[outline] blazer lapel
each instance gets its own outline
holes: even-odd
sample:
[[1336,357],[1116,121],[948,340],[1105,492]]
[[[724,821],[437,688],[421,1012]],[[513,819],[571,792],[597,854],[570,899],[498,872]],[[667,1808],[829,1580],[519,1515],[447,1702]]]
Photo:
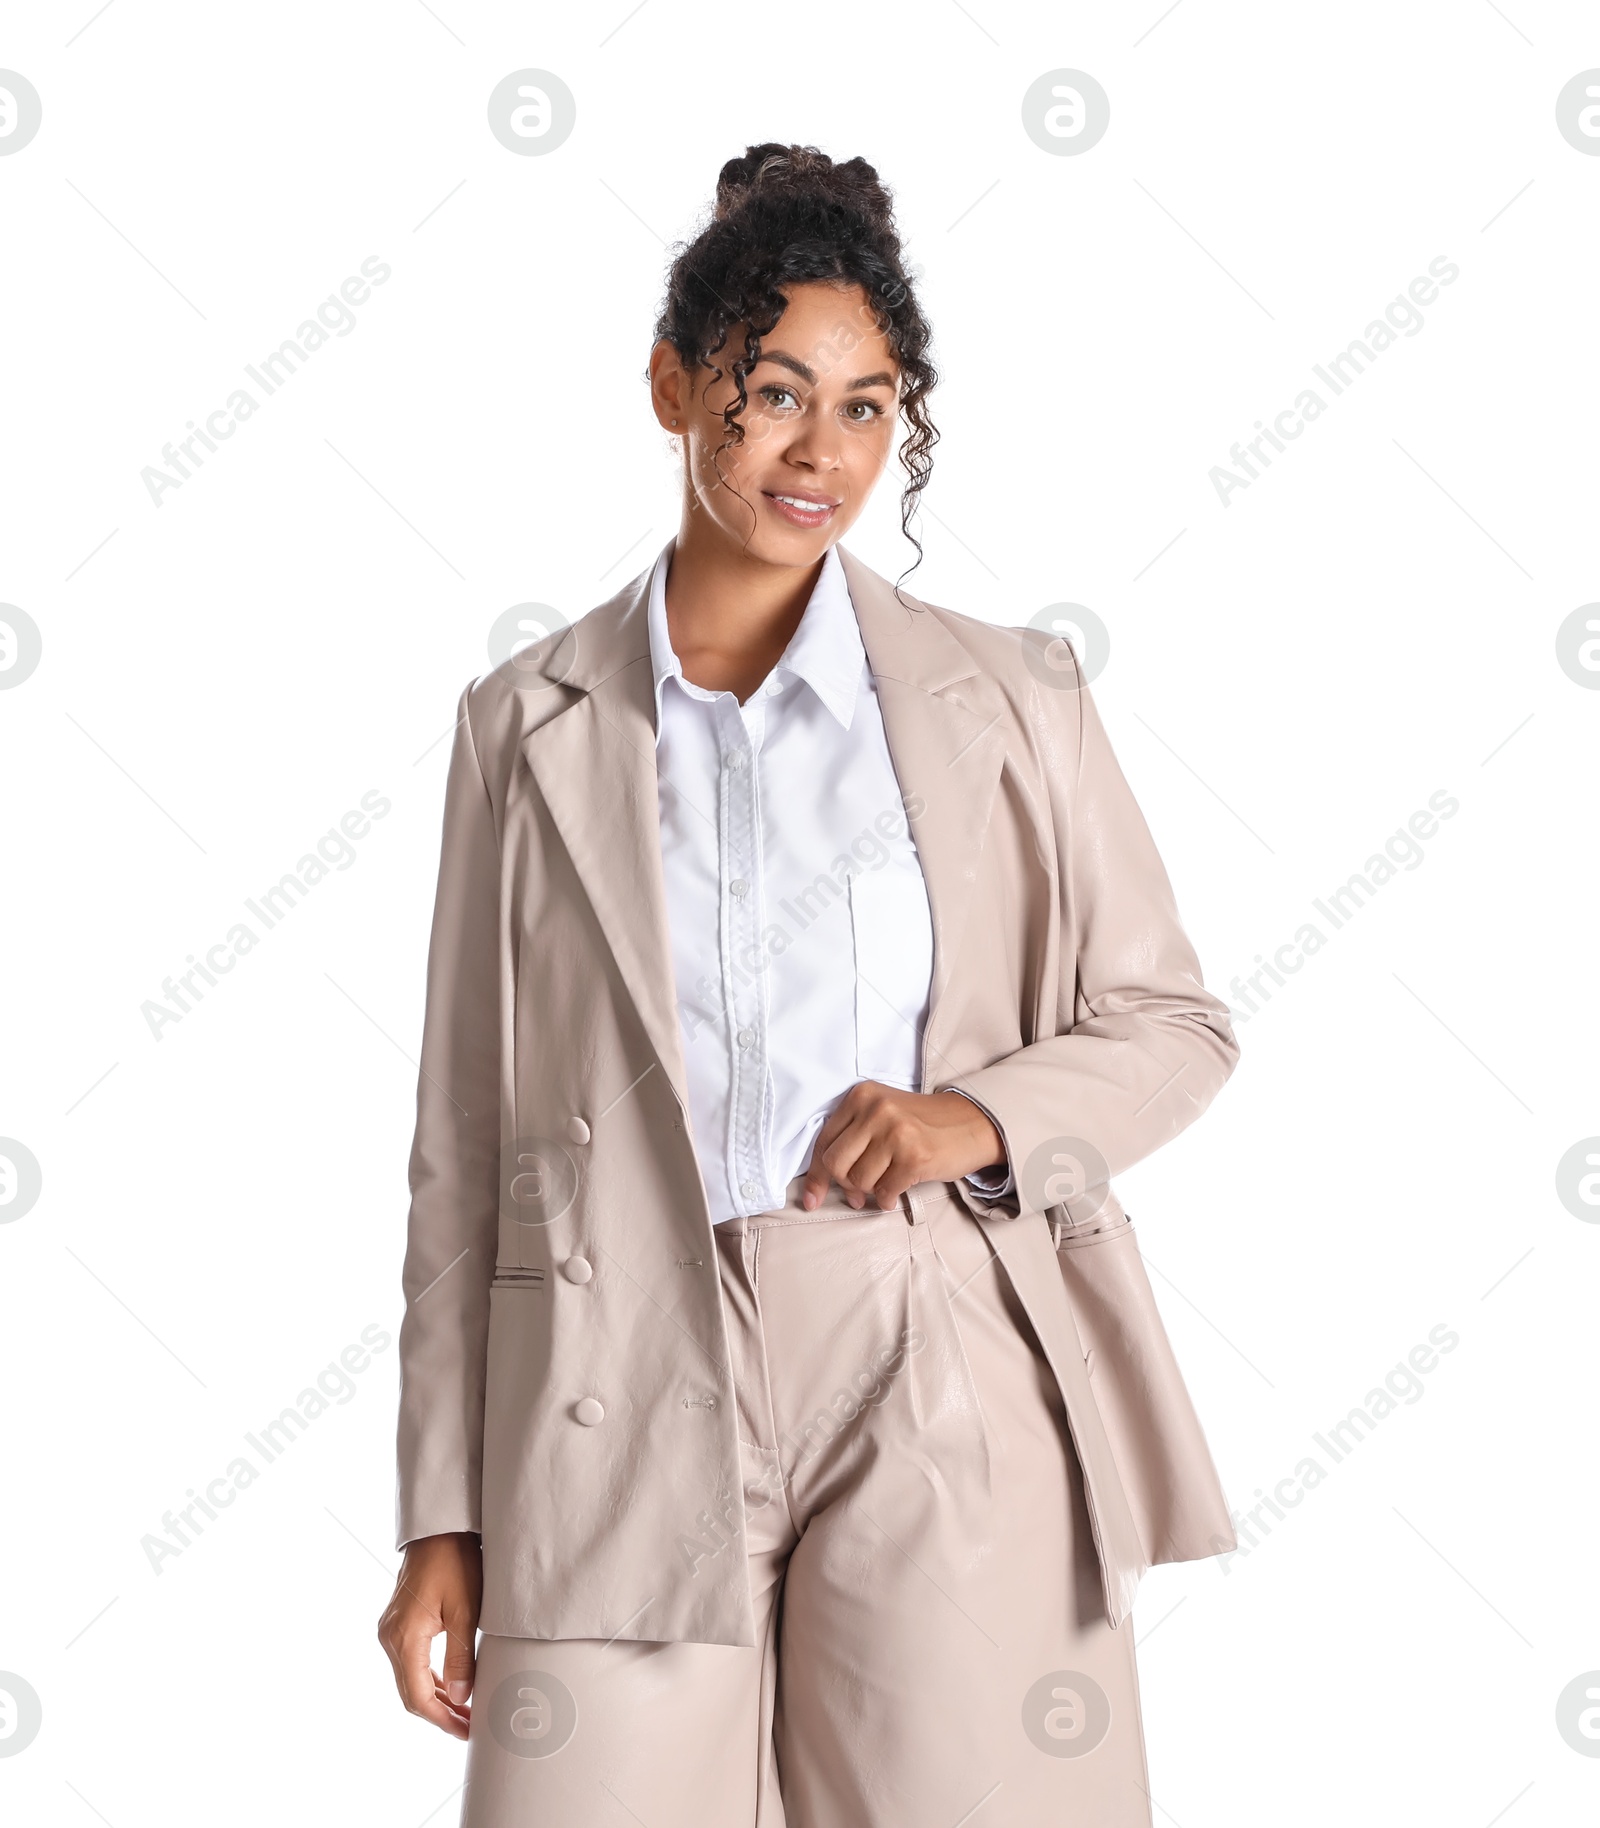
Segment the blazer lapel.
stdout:
[[[523,738],[522,751],[578,873],[648,1038],[680,1101],[688,1100],[660,843],[652,671],[646,617],[652,565],[615,596],[581,618],[558,647],[549,667],[550,675],[584,694]],[[1005,752],[990,686],[970,654],[925,606],[908,609],[887,580],[841,546],[839,551],[878,696],[888,745],[923,871],[934,930],[934,966],[918,1085],[925,1090],[942,1054],[941,1005],[954,968]]]
[[565,684],[584,688],[584,696],[526,735],[521,748],[587,894],[646,1034],[681,1103],[688,1102],[660,841],[653,685],[646,616],[652,566],[610,600],[579,619],[555,653],[549,670]]
[[943,1056],[942,1014],[966,920],[1006,749],[993,688],[965,648],[924,604],[907,609],[890,583],[840,545],[839,551],[876,687],[889,750],[902,791],[929,898],[934,934],[934,965],[919,1085],[926,1092]]

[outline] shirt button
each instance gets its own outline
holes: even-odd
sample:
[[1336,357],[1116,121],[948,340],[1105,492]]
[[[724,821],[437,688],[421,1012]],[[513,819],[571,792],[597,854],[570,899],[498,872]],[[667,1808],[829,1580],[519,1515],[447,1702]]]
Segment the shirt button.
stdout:
[[573,1410],[574,1418],[581,1424],[587,1427],[597,1426],[604,1418],[605,1411],[602,1404],[591,1396],[578,1401]]
[[740,1183],[740,1193],[746,1199],[755,1199],[758,1190],[756,1184],[750,1181]]
[[747,894],[749,887],[748,881],[744,879],[733,879],[729,884],[730,893],[737,898],[742,898]]
[[781,693],[785,687],[782,679],[775,675],[768,681],[767,690],[769,695],[775,696]]
[[591,1134],[590,1127],[583,1118],[575,1116],[568,1121],[567,1132],[570,1140],[577,1144],[585,1144],[590,1140]]
[[742,750],[734,750],[726,759],[725,766],[731,770],[738,770],[744,768],[746,761],[746,756]]
[[575,1255],[566,1260],[562,1266],[562,1272],[566,1279],[575,1284],[586,1284],[592,1279],[593,1269],[588,1260],[581,1256]]
[[738,1029],[736,1038],[740,1048],[747,1049],[752,1046],[756,1038],[754,1030],[748,1027]]

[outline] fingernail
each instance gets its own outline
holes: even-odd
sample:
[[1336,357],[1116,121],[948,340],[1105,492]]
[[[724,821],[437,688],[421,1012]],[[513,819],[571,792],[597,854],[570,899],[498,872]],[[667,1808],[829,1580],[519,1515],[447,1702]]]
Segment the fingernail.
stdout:
[[470,1694],[470,1684],[463,1680],[456,1679],[449,1682],[447,1686],[447,1692],[451,1703],[458,1706],[466,1703]]

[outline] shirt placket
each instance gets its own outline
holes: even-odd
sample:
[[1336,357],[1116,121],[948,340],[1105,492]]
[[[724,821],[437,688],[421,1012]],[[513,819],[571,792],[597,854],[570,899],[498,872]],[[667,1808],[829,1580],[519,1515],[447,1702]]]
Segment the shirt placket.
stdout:
[[733,1210],[745,1213],[766,1211],[775,1203],[769,1184],[766,1137],[769,1112],[768,1009],[766,974],[760,967],[760,940],[765,922],[760,793],[757,764],[764,732],[764,696],[758,692],[741,708],[731,693],[718,700],[716,724],[723,786],[719,799],[719,867],[722,982],[730,1058],[728,1169]]

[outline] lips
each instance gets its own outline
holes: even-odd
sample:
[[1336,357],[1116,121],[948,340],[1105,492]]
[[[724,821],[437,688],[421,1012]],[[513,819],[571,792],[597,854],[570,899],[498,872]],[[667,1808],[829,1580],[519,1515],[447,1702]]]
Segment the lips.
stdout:
[[824,525],[840,503],[826,498],[815,498],[803,495],[764,491],[764,495],[778,513],[795,525],[814,527]]

